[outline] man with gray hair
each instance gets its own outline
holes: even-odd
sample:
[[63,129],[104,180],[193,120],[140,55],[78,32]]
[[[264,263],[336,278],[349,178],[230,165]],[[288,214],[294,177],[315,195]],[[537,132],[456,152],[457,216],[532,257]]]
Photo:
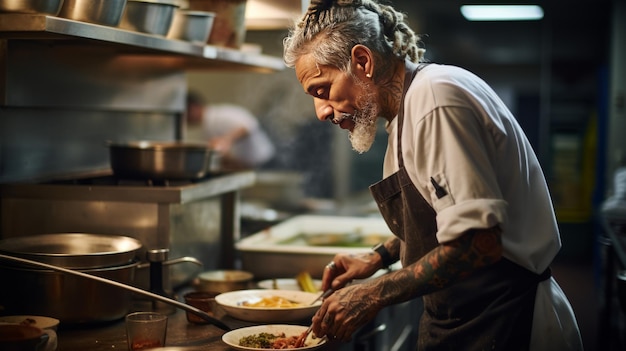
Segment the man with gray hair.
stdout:
[[[383,307],[422,297],[424,306],[418,333],[418,350],[582,350],[582,344],[577,323],[569,302],[550,272],[550,265],[562,245],[550,194],[540,164],[522,129],[500,98],[482,79],[464,69],[426,62],[418,37],[407,25],[405,15],[375,0],[312,0],[307,12],[284,40],[284,61],[295,73],[306,93],[312,96],[318,120],[331,122],[348,131],[353,148],[358,152],[366,152],[374,142],[377,118],[384,118],[389,136],[383,168],[383,179],[369,188],[394,237],[374,247],[371,253],[356,255],[337,254],[324,271],[323,289],[335,288],[313,318],[313,333],[348,342],[356,330],[374,318]],[[366,278],[400,259],[402,268],[358,284],[347,284],[353,280]]]

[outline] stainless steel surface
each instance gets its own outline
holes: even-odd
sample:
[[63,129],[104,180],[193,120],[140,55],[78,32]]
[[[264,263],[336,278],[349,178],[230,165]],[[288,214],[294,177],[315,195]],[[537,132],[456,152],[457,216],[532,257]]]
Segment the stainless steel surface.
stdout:
[[[194,307],[170,298],[159,295],[125,284],[109,279],[78,271],[26,259],[0,254],[0,259],[2,259],[56,271],[66,274],[83,278],[95,281],[109,285],[162,302],[195,314],[210,323],[224,330],[231,330],[231,328],[219,320],[210,315],[205,312]],[[106,300],[112,299],[112,296],[107,299],[95,299],[89,302],[97,304],[102,304]]]
[[90,234],[82,233],[57,233],[11,238],[0,240],[0,252],[28,259],[73,269],[86,269],[112,267],[129,264],[137,258],[137,253],[142,247],[141,242],[133,238],[122,236]]
[[123,29],[163,36],[167,34],[171,25],[175,10],[178,6],[175,1],[161,0],[127,0],[125,11],[123,12],[119,27]]
[[59,12],[63,3],[63,0],[0,0],[0,13],[5,12],[27,13],[36,14],[42,14],[57,15]]
[[[294,277],[302,271],[308,271],[313,277],[318,279],[322,277],[324,268],[338,252],[351,253],[369,252],[378,241],[383,241],[392,235],[382,217],[352,217],[309,215],[297,215],[278,224],[260,231],[242,239],[235,244],[241,258],[243,269],[252,272],[256,279],[288,278]],[[360,244],[356,246],[311,245],[310,238],[334,236],[339,237],[352,237],[355,233],[362,239]]]
[[[186,59],[195,57],[200,59],[217,60],[221,63],[228,63],[252,66],[259,69],[283,70],[285,66],[282,58],[259,54],[246,53],[238,50],[169,39],[144,33],[134,32],[112,27],[95,25],[90,23],[80,22],[58,17],[38,15],[14,14],[0,14],[0,37],[7,38],[16,37],[20,38],[27,34],[38,39],[58,39],[60,35],[78,39],[93,39],[98,41],[118,44],[129,45],[126,49],[139,48],[154,50],[158,52],[189,55]],[[218,61],[201,61],[205,65],[210,65]],[[184,64],[188,66],[189,62],[185,60]],[[169,60],[175,60],[172,56]]]
[[174,183],[167,186],[146,186],[142,184],[130,184],[126,186],[99,184],[92,186],[88,184],[81,186],[80,182],[67,181],[53,184],[49,183],[30,184],[24,183],[0,184],[0,194],[4,199],[16,198],[58,200],[71,199],[75,201],[95,201],[100,202],[104,201],[137,203],[142,202],[172,204],[184,204],[199,200],[222,195],[228,192],[235,191],[253,184],[255,180],[255,173],[251,171],[244,171],[235,173],[216,176],[203,181]]
[[[2,314],[48,316],[58,319],[65,325],[82,325],[95,324],[117,320],[129,312],[131,298],[131,294],[126,290],[117,289],[94,281],[65,275],[54,270],[47,264],[8,255],[0,254],[0,279],[3,283],[3,289],[0,289],[0,304],[3,308]],[[103,268],[80,270],[79,274],[115,281],[119,284],[132,284],[134,277],[137,261],[130,264],[120,266]],[[30,262],[36,262],[39,268],[24,267]],[[3,261],[7,257],[11,262]]]
[[[253,171],[220,175],[194,182],[185,181],[164,186],[149,186],[144,182],[125,184],[110,184],[111,177],[97,178],[89,183],[69,180],[52,184],[0,184],[1,231],[4,238],[54,232],[80,231],[94,233],[120,233],[138,239],[146,250],[158,248],[169,248],[171,257],[193,257],[201,261],[205,269],[232,269],[235,263],[234,241],[239,238],[239,213],[238,190],[254,183],[255,175]],[[164,281],[167,290],[188,280],[190,274],[198,274],[196,265],[169,265]],[[136,276],[137,286],[147,287],[146,270],[140,270]],[[145,253],[141,252],[138,257],[144,257]]]
[[126,4],[126,0],[64,0],[58,16],[61,17],[78,21],[110,26],[115,26],[119,23]]
[[183,10],[179,9],[175,11],[174,17],[167,36],[168,39],[173,39],[193,42],[204,45],[207,41],[211,31],[215,16],[215,13],[202,11]]
[[204,144],[194,144],[183,142],[170,142],[138,141],[137,142],[109,143],[109,151],[111,166],[115,175],[121,177],[160,180],[198,179],[206,176],[211,168],[212,158],[215,152]]

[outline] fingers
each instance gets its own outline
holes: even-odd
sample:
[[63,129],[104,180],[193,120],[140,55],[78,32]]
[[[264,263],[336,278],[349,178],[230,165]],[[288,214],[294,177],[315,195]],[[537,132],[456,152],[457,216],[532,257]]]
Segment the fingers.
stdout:
[[332,282],[335,278],[337,275],[338,271],[336,263],[334,261],[331,261],[325,266],[322,279],[322,290],[325,291],[331,288],[332,286]]

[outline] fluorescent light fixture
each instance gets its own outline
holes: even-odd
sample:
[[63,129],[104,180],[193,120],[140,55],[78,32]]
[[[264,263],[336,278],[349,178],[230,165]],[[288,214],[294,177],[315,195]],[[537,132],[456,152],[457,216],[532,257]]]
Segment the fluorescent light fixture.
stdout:
[[462,5],[460,11],[467,20],[474,21],[513,21],[536,20],[542,19],[544,14],[542,8],[537,5]]

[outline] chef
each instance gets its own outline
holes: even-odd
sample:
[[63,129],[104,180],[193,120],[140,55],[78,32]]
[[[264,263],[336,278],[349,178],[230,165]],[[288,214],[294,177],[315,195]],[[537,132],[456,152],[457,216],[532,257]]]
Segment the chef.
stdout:
[[[425,62],[423,49],[418,46],[419,37],[410,29],[403,14],[375,0],[312,0],[305,15],[284,40],[284,60],[294,71],[305,92],[312,96],[318,119],[331,122],[347,131],[353,148],[359,153],[366,152],[375,140],[377,118],[385,118],[389,139],[383,167],[383,179],[369,188],[395,237],[375,247],[371,253],[356,255],[337,254],[326,268],[323,277],[323,288],[337,290],[325,300],[313,319],[313,333],[348,342],[356,330],[371,320],[383,307],[423,297],[424,309],[419,328],[417,350],[582,350],[582,344],[576,320],[569,302],[550,272],[550,265],[560,248],[561,242],[550,195],[541,168],[530,144],[515,118],[496,94],[483,80],[462,68]],[[400,260],[402,268],[363,283],[347,285],[353,280],[367,277]]]

